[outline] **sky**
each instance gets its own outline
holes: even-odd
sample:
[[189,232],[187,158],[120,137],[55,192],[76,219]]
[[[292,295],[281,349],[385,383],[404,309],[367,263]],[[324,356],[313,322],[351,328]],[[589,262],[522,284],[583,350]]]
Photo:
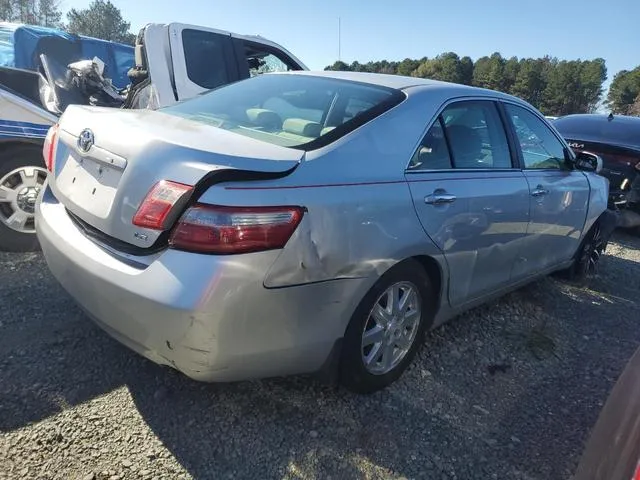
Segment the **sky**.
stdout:
[[[607,86],[616,72],[640,66],[640,0],[539,0],[533,1],[513,0],[325,0],[319,1],[283,0],[112,0],[136,33],[144,24],[177,22],[211,27],[243,34],[258,34],[283,45],[313,70],[323,69],[339,58],[350,64],[354,59],[362,63],[372,60],[432,57],[449,50],[475,59],[498,51],[505,57],[540,57],[548,54],[563,59],[582,59],[605,58],[608,71]],[[72,8],[86,8],[91,0],[61,0],[62,11]],[[339,50],[338,19],[341,33]]]

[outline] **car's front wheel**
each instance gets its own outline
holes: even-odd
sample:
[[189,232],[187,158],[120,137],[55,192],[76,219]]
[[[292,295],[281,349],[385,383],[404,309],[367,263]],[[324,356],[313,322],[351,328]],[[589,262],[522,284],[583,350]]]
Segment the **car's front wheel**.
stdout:
[[591,229],[584,238],[578,250],[575,255],[572,267],[569,270],[569,278],[578,281],[584,281],[591,275],[595,273],[599,264],[601,257],[605,252],[610,237],[616,225],[616,217],[614,213],[610,211],[606,211],[593,225]]
[[35,145],[5,147],[0,153],[0,251],[32,251],[38,249],[38,242],[35,233],[34,215],[36,199],[47,177],[47,173],[43,164],[41,148]]
[[393,267],[381,277],[360,303],[353,315],[345,333],[340,364],[340,381],[349,390],[359,393],[370,393],[384,388],[398,379],[411,362],[422,342],[425,330],[432,322],[435,302],[430,278],[420,264],[413,260],[408,260]]

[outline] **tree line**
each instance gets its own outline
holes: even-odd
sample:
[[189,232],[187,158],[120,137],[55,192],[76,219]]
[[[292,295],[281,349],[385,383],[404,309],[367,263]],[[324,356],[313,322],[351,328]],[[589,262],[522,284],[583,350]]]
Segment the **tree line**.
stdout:
[[130,22],[126,22],[122,16],[121,11],[109,0],[93,0],[86,9],[78,9],[72,8],[66,15],[66,23],[62,20],[61,0],[0,0],[0,20],[3,21],[58,28],[77,34],[98,38],[110,41],[134,44],[136,35],[130,32]]
[[[529,102],[547,115],[559,116],[574,113],[592,113],[602,104],[613,113],[640,116],[640,66],[630,71],[624,70],[615,74],[606,98],[603,99],[603,85],[608,76],[604,58],[588,60],[562,60],[548,56],[541,58],[505,58],[498,52],[479,58],[474,62],[469,56],[459,57],[455,52],[446,52],[433,58],[407,59],[400,61],[374,61],[366,63],[355,62],[348,64],[339,60],[324,70],[335,70],[384,73],[420,77],[478,86],[510,93]],[[86,9],[72,9],[67,13],[65,24],[60,7],[63,0],[0,0],[0,20],[5,21],[61,28],[69,32],[119,42],[131,44],[135,43],[135,35],[130,32],[130,22],[125,21],[119,9],[109,0],[93,0]]]
[[[607,69],[603,58],[588,60],[562,60],[548,56],[541,58],[505,58],[498,52],[479,58],[474,62],[469,56],[459,57],[455,52],[447,52],[432,58],[413,59],[407,58],[401,61],[374,61],[366,63],[355,62],[348,64],[339,60],[324,70],[336,70],[395,74],[433,79],[482,87],[509,93],[528,101],[546,115],[559,116],[574,113],[591,113],[597,110],[602,100],[604,82],[607,78]],[[614,113],[640,115],[640,66],[632,71],[622,71],[615,75],[604,105]]]
[[623,70],[617,73],[614,77],[608,93],[608,103],[613,113],[628,115],[640,116],[640,65],[631,71]]

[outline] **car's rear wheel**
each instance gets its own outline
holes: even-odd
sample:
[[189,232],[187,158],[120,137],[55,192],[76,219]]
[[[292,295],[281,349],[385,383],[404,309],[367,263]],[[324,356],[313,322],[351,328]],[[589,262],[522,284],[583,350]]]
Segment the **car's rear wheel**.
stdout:
[[38,242],[35,233],[34,213],[36,199],[47,177],[47,173],[44,167],[41,148],[35,145],[26,145],[7,148],[0,152],[0,250],[17,252],[24,251],[32,251],[38,249]]
[[425,330],[432,322],[435,302],[429,277],[418,261],[408,260],[393,267],[381,277],[360,303],[352,317],[344,337],[340,368],[340,381],[349,390],[359,393],[371,393],[386,387],[398,379],[411,362],[422,342]]

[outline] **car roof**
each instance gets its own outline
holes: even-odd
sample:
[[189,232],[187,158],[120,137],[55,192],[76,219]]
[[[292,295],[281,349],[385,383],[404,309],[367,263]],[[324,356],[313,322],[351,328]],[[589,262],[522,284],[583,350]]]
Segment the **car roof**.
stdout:
[[553,123],[557,130],[566,138],[573,140],[591,141],[613,145],[636,148],[640,148],[640,118],[622,115],[604,114],[573,114],[558,118]]
[[521,99],[502,92],[466,85],[423,78],[404,76],[392,74],[387,74],[363,72],[339,71],[293,71],[282,73],[288,75],[304,75],[336,79],[346,80],[374,85],[401,90],[416,89],[427,89],[431,90],[436,89],[446,94],[451,94],[452,96],[467,95],[472,96],[476,95],[483,96],[490,96],[494,98],[510,99],[520,103],[526,103]]
[[398,89],[402,89],[418,85],[455,85],[439,81],[420,78],[388,74],[361,72],[339,71],[310,71],[306,72],[289,72],[295,74],[301,74],[322,77],[340,79],[364,83]]

